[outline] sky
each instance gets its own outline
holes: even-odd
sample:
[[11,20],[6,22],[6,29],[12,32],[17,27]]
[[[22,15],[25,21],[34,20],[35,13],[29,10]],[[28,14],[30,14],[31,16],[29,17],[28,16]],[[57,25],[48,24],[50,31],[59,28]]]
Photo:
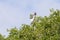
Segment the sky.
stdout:
[[10,29],[15,27],[20,28],[21,26],[21,24],[29,24],[30,22],[29,15],[32,13],[36,12],[38,14],[36,15],[43,16],[47,16],[51,13],[48,11],[52,8],[56,9],[60,9],[60,0],[0,0],[0,33],[7,36],[8,34],[7,29]]

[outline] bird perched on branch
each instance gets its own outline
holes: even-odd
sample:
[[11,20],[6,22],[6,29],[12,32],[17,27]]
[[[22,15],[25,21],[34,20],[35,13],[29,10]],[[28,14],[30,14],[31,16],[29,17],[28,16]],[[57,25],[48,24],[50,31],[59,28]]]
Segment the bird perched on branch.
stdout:
[[36,11],[34,14],[30,14],[31,23],[32,22],[35,20],[36,16]]

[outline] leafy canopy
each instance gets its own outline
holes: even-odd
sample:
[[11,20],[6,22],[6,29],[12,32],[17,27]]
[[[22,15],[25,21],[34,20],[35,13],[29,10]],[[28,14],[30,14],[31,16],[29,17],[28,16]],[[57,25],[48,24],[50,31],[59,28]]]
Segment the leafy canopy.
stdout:
[[4,36],[3,38],[1,34],[0,36],[0,40],[60,40],[60,10],[55,10],[51,9],[50,12],[52,13],[48,16],[40,17],[42,16],[36,16],[33,21],[33,23],[32,21],[30,25],[26,24],[23,24],[21,29],[18,30],[17,28],[11,28],[13,29],[9,30],[9,34],[8,37],[4,38]]

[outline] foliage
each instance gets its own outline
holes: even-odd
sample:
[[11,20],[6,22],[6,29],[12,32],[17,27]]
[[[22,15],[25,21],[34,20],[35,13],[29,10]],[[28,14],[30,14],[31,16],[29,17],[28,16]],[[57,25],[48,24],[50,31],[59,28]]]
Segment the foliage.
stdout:
[[3,37],[0,33],[0,40],[5,40],[4,35]]
[[17,28],[11,28],[13,29],[9,30],[9,34],[7,38],[3,39],[5,38],[1,36],[3,35],[0,35],[0,40],[60,40],[60,10],[50,10],[51,12],[50,16],[46,16],[42,17],[39,16],[39,17],[36,16],[33,21],[32,24],[28,25],[27,24],[23,24],[21,29],[18,30]]

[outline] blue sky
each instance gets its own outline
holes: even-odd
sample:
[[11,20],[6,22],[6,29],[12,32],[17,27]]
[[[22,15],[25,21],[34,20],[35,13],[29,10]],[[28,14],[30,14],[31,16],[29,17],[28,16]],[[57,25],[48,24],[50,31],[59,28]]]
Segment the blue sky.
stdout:
[[37,12],[37,15],[42,16],[47,16],[51,13],[49,13],[49,9],[53,8],[56,9],[60,9],[60,0],[0,0],[0,33],[4,35],[5,35],[9,34],[7,33],[7,29],[8,29],[12,28],[16,26],[18,28],[20,28],[20,25],[26,23],[24,24],[29,24],[30,23],[29,14],[35,12]]

